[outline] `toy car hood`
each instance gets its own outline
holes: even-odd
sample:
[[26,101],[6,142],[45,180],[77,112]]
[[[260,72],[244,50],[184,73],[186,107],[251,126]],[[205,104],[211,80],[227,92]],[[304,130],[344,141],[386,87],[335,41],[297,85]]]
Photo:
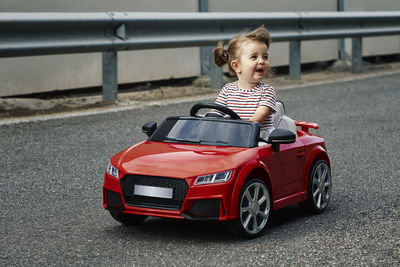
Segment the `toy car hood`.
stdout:
[[112,164],[124,173],[143,175],[160,176],[166,177],[185,178],[214,173],[228,170],[236,168],[254,158],[255,150],[247,148],[197,145],[185,144],[163,143],[157,142],[145,141],[129,148],[119,153],[110,160]]

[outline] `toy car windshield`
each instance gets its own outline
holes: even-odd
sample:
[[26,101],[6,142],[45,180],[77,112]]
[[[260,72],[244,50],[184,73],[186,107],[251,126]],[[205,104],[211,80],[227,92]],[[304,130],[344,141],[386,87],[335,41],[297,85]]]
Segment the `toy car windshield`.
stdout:
[[151,141],[165,142],[180,143],[197,144],[219,146],[246,147],[253,147],[257,146],[257,138],[259,134],[259,125],[253,122],[233,120],[223,120],[211,118],[176,117],[170,117],[165,120],[149,139]]

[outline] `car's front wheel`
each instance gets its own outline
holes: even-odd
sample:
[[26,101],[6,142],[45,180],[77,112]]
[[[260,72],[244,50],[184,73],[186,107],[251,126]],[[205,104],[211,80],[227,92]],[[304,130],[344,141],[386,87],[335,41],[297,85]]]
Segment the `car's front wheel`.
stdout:
[[238,234],[239,236],[251,238],[259,236],[264,232],[271,212],[271,201],[270,194],[267,187],[263,181],[259,179],[252,179],[246,183],[241,192],[239,203],[239,211],[238,218],[232,222],[231,227],[234,233]]
[[121,223],[128,226],[132,226],[140,224],[147,218],[147,216],[135,215],[130,214],[126,214],[119,212],[110,211],[111,216],[116,220]]
[[306,201],[301,204],[301,206],[313,212],[319,213],[325,210],[329,202],[331,196],[332,182],[330,169],[326,161],[322,160],[319,160],[314,162],[309,175],[308,190],[308,197]]

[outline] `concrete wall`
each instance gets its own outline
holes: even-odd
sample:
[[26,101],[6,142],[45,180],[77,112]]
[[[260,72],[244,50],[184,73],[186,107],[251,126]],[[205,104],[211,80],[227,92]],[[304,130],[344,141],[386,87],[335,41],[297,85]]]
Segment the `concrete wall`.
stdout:
[[[337,11],[337,0],[278,0],[280,1],[272,0],[251,0],[247,1],[239,0],[210,0],[210,11],[213,12],[232,11],[237,12],[264,12],[315,11]],[[338,55],[338,44],[337,40],[324,40],[322,41],[318,41],[302,42],[301,53],[301,61],[304,63],[327,60],[337,59]],[[270,56],[271,66],[277,66],[288,65],[289,59],[289,43],[285,42],[275,43],[272,41],[270,52]]]
[[134,12],[149,11],[172,12],[186,12],[190,11],[194,12],[197,11],[198,5],[197,0],[116,0],[0,0],[0,8],[1,12],[94,12],[117,11],[127,11]]
[[[400,36],[398,35],[396,36],[389,36],[373,37],[363,38],[363,55],[368,56],[394,54],[400,54]],[[382,1],[368,0],[345,0],[345,11],[391,11],[400,10],[400,0],[386,0]],[[351,40],[347,39],[346,42],[346,53],[350,55],[351,53]]]
[[[0,58],[0,96],[5,96],[97,86],[101,86],[101,53],[89,53],[87,54],[57,55],[13,58]],[[174,78],[198,76],[201,74],[200,54],[199,48],[181,48],[118,52],[118,77],[119,83],[127,83]],[[0,0],[0,12],[94,12],[117,11],[137,12],[146,11],[181,12],[198,12],[198,0],[81,0]],[[209,11],[214,12],[228,11],[237,12],[244,12],[263,11],[267,12],[282,11],[337,11],[337,0],[246,0],[209,0]],[[337,59],[338,40],[326,40],[302,42],[302,63],[317,61]],[[345,0],[345,11],[362,10],[399,10],[398,0],[383,0],[379,1],[365,0]],[[399,53],[399,37],[389,37],[386,42],[366,41],[364,47],[364,54],[368,55],[376,53]],[[272,43],[270,53],[272,66],[288,65],[288,43]],[[380,41],[388,37],[380,37]]]
[[[86,53],[82,54],[56,55],[12,58],[0,58],[0,96],[6,96],[60,90],[98,86],[102,86],[101,61],[101,53]],[[177,49],[161,49],[118,52],[118,83],[127,83],[183,77],[199,76],[201,72],[200,57],[200,48],[181,48]],[[151,0],[41,0],[0,0],[0,12],[97,12],[116,11],[139,12],[145,11],[158,12],[198,12],[198,0],[171,0],[165,1]]]

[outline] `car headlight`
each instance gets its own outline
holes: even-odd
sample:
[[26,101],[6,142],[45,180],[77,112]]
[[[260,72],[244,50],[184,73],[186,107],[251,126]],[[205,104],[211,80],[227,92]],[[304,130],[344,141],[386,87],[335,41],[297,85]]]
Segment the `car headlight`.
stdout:
[[116,168],[110,163],[109,162],[107,169],[107,173],[116,178],[119,178],[119,170]]
[[227,171],[218,173],[210,174],[197,177],[195,181],[194,185],[199,185],[206,184],[219,183],[226,182],[230,180],[232,174],[232,170]]

